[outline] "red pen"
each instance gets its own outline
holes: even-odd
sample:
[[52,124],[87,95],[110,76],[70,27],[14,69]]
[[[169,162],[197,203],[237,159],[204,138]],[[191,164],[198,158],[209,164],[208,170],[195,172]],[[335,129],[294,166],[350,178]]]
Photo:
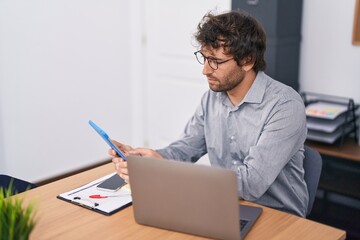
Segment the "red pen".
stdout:
[[112,195],[109,196],[97,194],[93,195],[90,195],[89,198],[98,199],[112,197],[118,197],[127,196],[125,195],[114,195],[110,196]]

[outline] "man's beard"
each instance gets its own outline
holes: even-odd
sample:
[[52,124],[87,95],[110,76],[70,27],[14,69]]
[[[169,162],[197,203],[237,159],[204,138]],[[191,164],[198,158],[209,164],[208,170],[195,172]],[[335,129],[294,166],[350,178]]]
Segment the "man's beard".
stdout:
[[211,78],[211,77],[209,78],[217,83],[218,84],[213,84],[209,83],[209,87],[212,91],[217,92],[225,92],[230,91],[235,88],[242,82],[244,78],[244,74],[242,70],[236,73],[231,72],[226,76],[224,77],[224,81],[222,82],[217,79]]

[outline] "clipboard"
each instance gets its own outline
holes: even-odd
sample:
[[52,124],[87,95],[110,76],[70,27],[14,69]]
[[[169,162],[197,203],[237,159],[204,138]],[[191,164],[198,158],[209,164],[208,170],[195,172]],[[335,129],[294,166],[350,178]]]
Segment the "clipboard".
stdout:
[[110,192],[96,189],[96,186],[107,179],[117,173],[112,173],[91,182],[87,184],[72,190],[61,194],[56,197],[59,199],[77,205],[96,212],[105,215],[109,216],[131,205],[132,205],[132,201],[131,192],[130,188],[128,184],[125,185],[116,192]]

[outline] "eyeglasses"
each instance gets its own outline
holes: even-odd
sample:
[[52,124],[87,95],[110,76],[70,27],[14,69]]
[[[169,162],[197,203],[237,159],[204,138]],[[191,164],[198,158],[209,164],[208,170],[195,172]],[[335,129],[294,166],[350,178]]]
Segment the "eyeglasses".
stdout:
[[205,57],[201,52],[200,50],[195,52],[194,51],[194,56],[195,55],[198,62],[202,65],[206,64],[205,63],[205,61],[206,59],[209,65],[213,70],[217,70],[218,69],[218,65],[222,64],[231,60],[235,58],[226,59],[228,60],[219,61],[211,57]]

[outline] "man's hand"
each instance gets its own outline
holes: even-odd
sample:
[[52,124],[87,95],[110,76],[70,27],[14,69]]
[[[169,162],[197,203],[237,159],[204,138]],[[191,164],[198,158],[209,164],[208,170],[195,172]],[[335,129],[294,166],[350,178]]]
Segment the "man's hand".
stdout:
[[[129,178],[128,174],[127,163],[123,158],[119,157],[113,149],[109,149],[108,153],[109,153],[110,156],[112,156],[112,161],[114,164],[115,169],[120,177],[123,178],[126,183],[129,183]],[[111,141],[127,156],[129,155],[129,151],[133,150],[133,148],[131,146],[127,145],[125,145],[114,140]]]
[[[160,154],[155,151],[151,149],[145,148],[138,148],[134,149],[130,146],[129,145],[125,145],[116,141],[112,140],[112,142],[126,155],[124,156],[133,155],[137,155],[147,157],[159,158],[163,158]],[[123,158],[119,157],[113,149],[110,149],[108,153],[112,156],[112,161],[114,164],[115,169],[120,177],[123,178],[126,183],[130,183],[129,175],[128,173],[127,162]]]

